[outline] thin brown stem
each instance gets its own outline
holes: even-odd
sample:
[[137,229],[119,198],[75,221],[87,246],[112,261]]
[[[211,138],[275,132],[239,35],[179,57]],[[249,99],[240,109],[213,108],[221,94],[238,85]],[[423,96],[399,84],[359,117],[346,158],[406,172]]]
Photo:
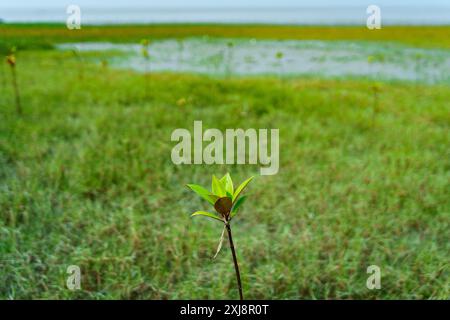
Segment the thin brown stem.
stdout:
[[5,67],[6,67],[6,64],[2,64],[2,67],[1,74],[2,72],[1,79],[2,77],[1,82],[2,89],[5,89],[7,85],[6,86],[7,71]]
[[239,291],[240,300],[243,300],[243,296],[241,280],[240,275],[239,268],[238,264],[235,250],[232,237],[231,228],[229,222],[227,222],[226,225],[227,232],[231,250],[232,252],[233,260],[236,273],[237,282]]
[[21,103],[20,98],[19,91],[18,87],[16,74],[15,67],[13,66],[11,67],[12,73],[12,79],[15,96],[16,104],[16,109],[18,114],[21,115],[22,113]]
[[145,80],[145,93],[144,95],[146,99],[149,98],[150,94],[150,68],[149,57],[145,58],[144,74]]

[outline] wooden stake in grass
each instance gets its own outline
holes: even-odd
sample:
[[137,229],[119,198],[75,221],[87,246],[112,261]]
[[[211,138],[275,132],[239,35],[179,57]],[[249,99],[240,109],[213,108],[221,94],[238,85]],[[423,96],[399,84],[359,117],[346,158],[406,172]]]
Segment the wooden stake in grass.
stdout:
[[18,85],[17,81],[16,68],[16,58],[14,54],[15,53],[11,53],[6,57],[6,62],[10,65],[12,76],[12,84],[15,96],[16,108],[17,114],[21,115],[22,114],[22,110],[20,97]]
[[239,268],[231,230],[231,221],[236,214],[240,206],[244,203],[246,196],[239,197],[253,177],[246,180],[235,190],[233,184],[230,174],[226,174],[223,178],[219,179],[214,176],[212,178],[212,187],[211,192],[198,185],[192,184],[186,185],[194,192],[214,206],[214,208],[217,214],[204,211],[198,211],[192,214],[192,216],[205,216],[224,223],[224,227],[214,259],[219,254],[222,245],[226,229],[227,232],[235,270],[240,300],[243,300],[243,292]]

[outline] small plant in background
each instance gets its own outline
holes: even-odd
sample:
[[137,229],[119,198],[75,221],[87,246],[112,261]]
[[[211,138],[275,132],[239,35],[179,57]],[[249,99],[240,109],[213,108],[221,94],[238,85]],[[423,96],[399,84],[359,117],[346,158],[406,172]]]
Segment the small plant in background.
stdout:
[[[379,82],[374,82],[372,86],[371,85],[373,99],[371,100],[373,101],[372,106],[372,128],[375,124],[375,121],[377,116],[379,112],[380,106],[379,96],[381,89],[381,83]],[[369,70],[370,76],[375,77],[373,78],[378,78],[378,73],[373,70],[372,69],[372,65],[377,62],[380,63],[384,62],[384,56],[380,55],[372,55],[368,56],[367,61],[369,65]]]
[[416,85],[420,83],[421,74],[422,76],[425,69],[424,67],[425,65],[425,56],[421,53],[417,53],[414,55],[415,65],[415,75]]
[[372,127],[373,125],[374,127],[376,118],[380,110],[379,93],[380,95],[381,89],[382,87],[380,82],[375,82],[372,86],[373,97],[372,116]]
[[284,69],[283,71],[283,66],[282,61],[284,57],[284,56],[283,52],[279,51],[278,51],[275,56],[278,62],[279,67],[280,67],[279,71],[279,75],[280,79],[282,79],[283,73]]
[[369,65],[369,73],[371,76],[375,73],[372,66],[373,66],[373,65],[376,61],[376,57],[373,55],[371,55],[367,57],[367,61]]
[[104,60],[101,60],[101,65],[102,69],[107,70],[108,68],[108,61],[106,59],[102,59]]
[[[141,40],[141,54],[144,59],[148,62],[149,58],[150,58],[149,51],[149,47],[150,43],[149,40],[145,39]],[[147,62],[145,66],[145,71],[148,72],[148,64]]]
[[228,41],[230,42],[227,42],[227,58],[226,71],[227,77],[231,76],[232,72],[233,53],[234,44],[232,41]]
[[371,55],[367,57],[367,61],[369,65],[369,73],[372,77],[377,78],[380,76],[379,73],[373,67],[375,63],[384,63],[385,61],[385,56],[382,54],[378,54],[380,53],[372,55]]
[[178,105],[176,106],[183,107],[186,105],[187,101],[187,99],[183,97],[179,99],[178,99],[176,103]]
[[204,211],[197,211],[190,216],[203,216],[211,218],[224,224],[224,226],[217,250],[214,258],[217,256],[221,249],[225,233],[227,231],[228,238],[233,259],[240,299],[243,300],[243,294],[239,268],[232,236],[231,227],[230,223],[235,216],[247,197],[245,196],[241,196],[241,194],[253,177],[251,177],[246,180],[235,190],[233,184],[230,174],[227,173],[223,178],[219,179],[213,175],[212,180],[212,187],[210,191],[198,185],[192,184],[187,184],[188,187],[202,198],[214,206],[216,213],[212,213]]
[[144,67],[145,87],[145,95],[146,97],[148,93],[150,88],[149,82],[150,82],[149,78],[150,66],[150,58],[149,49],[150,41],[147,39],[142,39],[141,42],[141,54],[144,59]]
[[276,58],[279,60],[281,60],[284,56],[283,52],[277,52],[276,54]]
[[183,62],[184,44],[184,40],[182,39],[177,39],[178,49],[178,59],[177,63],[178,67],[178,70],[181,71]]
[[[6,64],[3,64],[2,62],[1,67],[1,86],[3,91],[6,87],[6,81],[7,81],[6,79],[7,75]],[[3,57],[3,54],[2,55]]]
[[13,47],[10,51],[9,55],[5,58],[7,63],[10,67],[12,76],[12,84],[14,92],[15,98],[16,108],[17,114],[21,115],[22,114],[22,110],[20,96],[17,78],[16,67],[16,58],[15,51],[17,50]]
[[79,80],[82,80],[84,77],[84,62],[82,57],[78,49],[76,48],[71,50],[73,56],[78,62],[78,76]]

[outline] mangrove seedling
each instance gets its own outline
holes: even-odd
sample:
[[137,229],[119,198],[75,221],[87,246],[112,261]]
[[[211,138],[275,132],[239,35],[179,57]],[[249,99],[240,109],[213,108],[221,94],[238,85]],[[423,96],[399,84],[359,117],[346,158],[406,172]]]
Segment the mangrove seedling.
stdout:
[[[381,89],[381,83],[377,81],[375,81],[371,87],[372,91],[373,98],[372,101],[373,101],[372,106],[372,128],[375,124],[375,120],[380,108],[379,96]],[[372,69],[372,65],[377,62],[383,62],[384,60],[384,56],[380,55],[370,55],[367,59],[369,66],[369,71],[372,77],[376,78],[375,79],[379,77],[378,73],[374,72]]]
[[367,61],[369,65],[369,71],[370,75],[368,76],[375,78],[379,78],[380,76],[379,72],[377,72],[374,68],[374,64],[380,64],[385,62],[385,56],[381,54],[375,54],[367,57]]
[[231,76],[232,72],[233,53],[234,44],[232,41],[228,41],[230,42],[227,42],[227,49],[228,47],[227,54],[226,73],[227,77]]
[[243,300],[243,294],[241,281],[238,263],[235,249],[232,237],[231,226],[231,222],[246,199],[246,196],[241,196],[241,194],[253,177],[251,177],[246,180],[235,190],[233,184],[230,174],[227,173],[225,176],[220,179],[213,175],[212,180],[212,187],[210,191],[198,185],[192,184],[187,185],[189,188],[202,198],[210,203],[215,209],[216,213],[212,213],[204,211],[196,211],[190,216],[204,216],[219,221],[224,224],[224,226],[214,259],[220,251],[226,230],[232,255],[236,276],[240,300]]
[[141,54],[144,59],[144,67],[145,87],[145,96],[147,96],[149,89],[149,76],[150,68],[149,63],[150,65],[150,60],[149,47],[150,41],[146,39],[142,39],[141,42]]
[[22,110],[20,96],[18,84],[17,80],[16,67],[16,57],[14,53],[15,51],[14,48],[6,58],[6,63],[10,66],[12,77],[12,84],[15,96],[16,108],[17,114],[21,115],[22,114]]
[[280,67],[279,71],[279,75],[280,79],[283,79],[283,74],[284,70],[282,61],[284,57],[284,56],[283,52],[279,51],[278,51],[275,56],[278,62],[279,67]]
[[104,68],[105,72],[108,68],[108,61],[106,59],[102,59],[104,60],[101,60],[101,66],[103,70]]
[[1,66],[1,85],[3,91],[6,87],[7,80],[6,79],[7,77],[6,64],[2,64],[4,63],[0,64]]
[[423,74],[423,71],[426,69],[422,67],[424,67],[425,57],[423,54],[419,53],[418,53],[414,55],[415,63],[415,76],[416,84],[417,86],[420,82],[420,79]]
[[178,49],[178,59],[177,63],[178,67],[178,71],[181,71],[182,69],[183,57],[184,47],[184,43],[183,39],[177,39]]
[[84,62],[83,58],[80,53],[78,49],[79,48],[75,48],[71,50],[71,52],[73,56],[78,62],[78,76],[79,80],[83,80],[84,76]]
[[279,60],[281,60],[284,56],[283,52],[280,51],[276,53],[276,58]]
[[380,110],[380,100],[379,96],[382,88],[382,86],[380,82],[375,82],[372,86],[373,99],[372,112],[372,128],[375,124],[375,121],[378,114]]

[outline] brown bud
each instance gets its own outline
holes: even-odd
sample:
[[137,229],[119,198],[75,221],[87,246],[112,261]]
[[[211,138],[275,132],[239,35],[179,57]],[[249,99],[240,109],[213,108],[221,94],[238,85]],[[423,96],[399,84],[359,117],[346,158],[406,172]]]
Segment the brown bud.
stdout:
[[11,66],[14,67],[16,64],[16,59],[14,55],[8,55],[6,59],[7,63]]
[[223,216],[226,217],[228,216],[231,210],[232,206],[232,200],[228,197],[222,197],[217,200],[214,205],[215,210]]

